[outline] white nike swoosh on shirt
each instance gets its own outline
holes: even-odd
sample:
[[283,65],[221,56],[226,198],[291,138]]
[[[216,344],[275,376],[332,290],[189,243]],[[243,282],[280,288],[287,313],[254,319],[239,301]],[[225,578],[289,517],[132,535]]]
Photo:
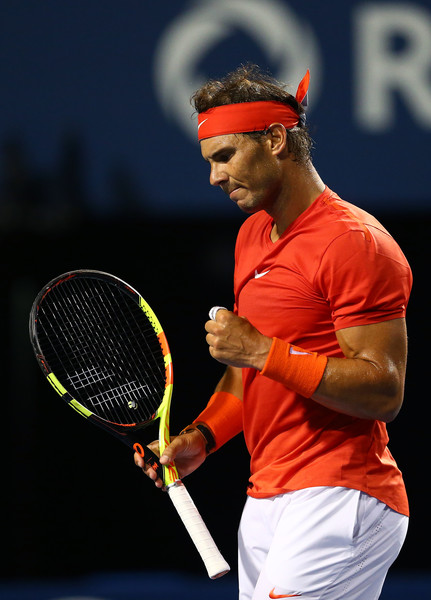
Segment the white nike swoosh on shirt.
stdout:
[[258,278],[262,277],[270,272],[270,269],[266,271],[259,273],[258,273],[257,269],[255,269],[255,273],[254,277],[257,278]]

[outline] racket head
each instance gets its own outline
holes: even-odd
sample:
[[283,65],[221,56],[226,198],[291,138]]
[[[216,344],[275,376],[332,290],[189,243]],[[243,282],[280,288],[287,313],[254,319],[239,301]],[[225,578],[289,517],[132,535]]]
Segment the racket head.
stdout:
[[[29,319],[30,338],[36,358],[46,378],[58,394],[82,416],[113,434],[140,454],[158,470],[159,463],[143,442],[140,431],[159,417],[159,442],[161,454],[169,441],[169,417],[173,383],[172,359],[165,333],[153,310],[145,300],[134,288],[114,275],[97,270],[81,269],[59,275],[44,286],[34,300]],[[163,468],[163,478],[166,486],[178,479],[177,470]]]

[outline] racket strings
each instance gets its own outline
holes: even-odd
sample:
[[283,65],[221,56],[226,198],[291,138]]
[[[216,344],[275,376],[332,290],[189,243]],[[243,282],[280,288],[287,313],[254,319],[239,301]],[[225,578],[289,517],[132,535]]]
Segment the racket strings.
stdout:
[[37,328],[41,349],[49,366],[61,381],[67,381],[66,389],[73,388],[72,395],[82,404],[99,417],[122,424],[131,424],[150,420],[162,402],[166,384],[166,372],[162,348],[150,320],[132,296],[108,281],[92,278],[71,278],[54,287],[45,297],[39,308]]
[[[118,293],[118,289],[112,285],[101,291],[99,301],[103,301],[103,290],[110,295],[111,302],[110,306],[114,307],[116,314],[124,314],[125,319],[117,319],[115,323],[116,327],[111,332],[105,320],[101,319],[98,331],[102,337],[110,334],[108,341],[113,355],[117,360],[117,367],[126,379],[126,383],[101,394],[95,403],[95,406],[116,397],[121,398],[125,393],[128,397],[128,408],[137,409],[142,392],[149,400],[163,397],[165,382],[165,373],[163,357],[158,339],[152,326],[134,301],[123,303],[130,297]],[[132,342],[128,349],[139,350],[139,354],[135,352],[129,352],[125,355],[123,342],[127,343]],[[145,375],[138,381],[133,378],[137,372]],[[152,411],[156,410],[160,403],[160,400],[152,405]],[[88,300],[93,302],[92,291],[88,289],[89,295]],[[108,313],[107,318],[110,324],[112,315]],[[154,361],[155,353],[159,356],[159,361]],[[88,283],[88,279],[81,282]],[[121,338],[121,345],[117,344]],[[120,406],[124,408],[124,403]]]

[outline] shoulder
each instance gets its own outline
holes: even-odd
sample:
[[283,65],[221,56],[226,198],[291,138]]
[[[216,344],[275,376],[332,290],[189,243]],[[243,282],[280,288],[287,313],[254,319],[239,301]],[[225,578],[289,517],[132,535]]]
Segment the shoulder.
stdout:
[[351,203],[342,199],[328,188],[327,188],[323,194],[317,198],[313,206],[313,210],[310,215],[311,219],[315,221],[317,226],[324,226],[328,237],[352,231],[358,231],[363,233],[367,238],[371,229],[386,235],[390,235],[383,225],[372,215],[366,211]]
[[353,204],[341,199],[338,195],[328,189],[316,200],[308,217],[302,225],[312,233],[312,243],[319,248],[322,256],[330,247],[335,247],[340,254],[344,245],[347,249],[353,244],[356,248],[363,246],[369,252],[375,252],[398,258],[404,263],[405,259],[397,242],[379,220],[366,211]]
[[255,244],[257,240],[264,236],[265,232],[272,222],[271,217],[264,211],[262,210],[249,216],[246,219],[242,224],[238,232],[236,245],[237,249],[242,246],[246,246],[249,244]]
[[267,224],[271,222],[271,218],[263,209],[257,212],[248,216],[242,224],[239,230],[239,235],[245,236],[257,230],[261,230],[262,228],[266,227]]

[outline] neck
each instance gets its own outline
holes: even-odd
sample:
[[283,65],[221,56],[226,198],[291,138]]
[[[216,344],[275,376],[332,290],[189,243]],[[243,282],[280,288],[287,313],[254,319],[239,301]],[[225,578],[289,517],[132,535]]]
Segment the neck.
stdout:
[[310,161],[305,165],[301,165],[291,161],[288,169],[285,170],[286,176],[278,197],[273,204],[268,214],[273,218],[274,224],[271,236],[272,241],[278,240],[284,232],[296,218],[306,210],[325,189],[325,185]]

